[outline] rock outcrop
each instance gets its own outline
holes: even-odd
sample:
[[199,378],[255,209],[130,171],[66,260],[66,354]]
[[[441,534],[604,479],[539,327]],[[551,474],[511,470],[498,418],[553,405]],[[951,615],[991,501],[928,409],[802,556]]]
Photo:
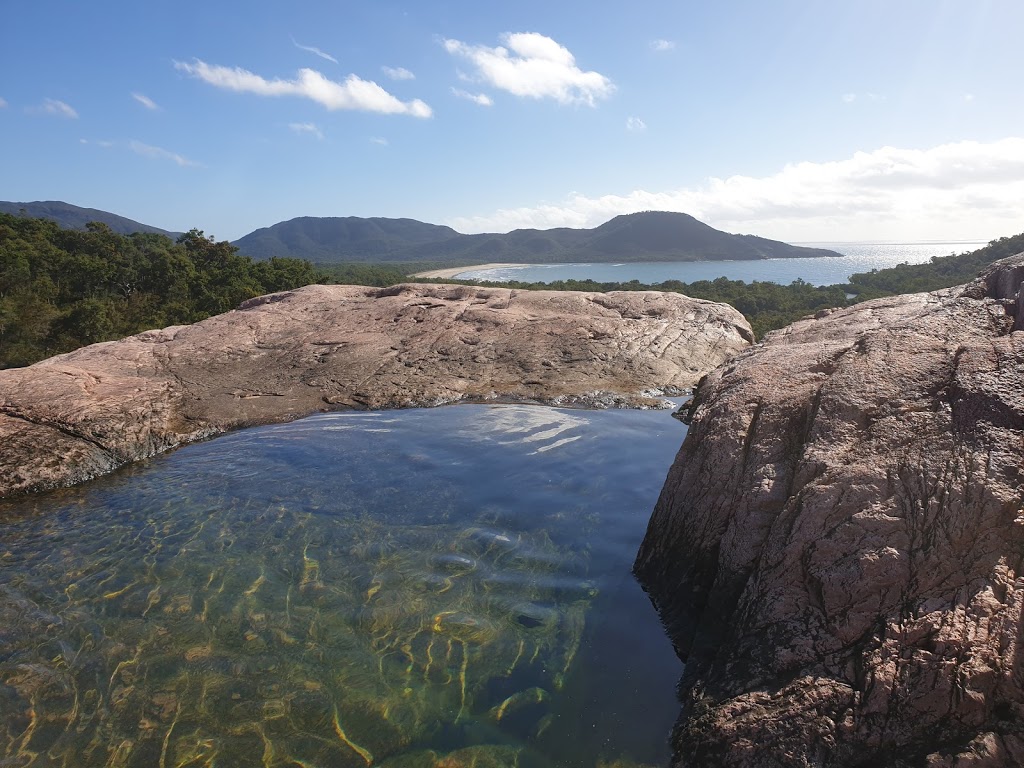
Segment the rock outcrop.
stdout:
[[678,766],[1024,766],[1024,509],[1022,505],[1024,428],[1024,258],[1023,254],[998,263],[977,281],[957,289],[878,300],[796,322],[709,375],[696,392],[690,430],[660,497],[635,566],[686,666],[681,686],[682,713],[673,739]]
[[343,286],[313,286],[250,300],[236,310],[193,325],[146,332],[120,341],[97,344],[20,369],[0,371],[0,496],[75,483],[105,473],[123,464],[233,428],[290,419],[330,408],[383,408],[436,405],[464,400],[533,400],[552,404],[651,405],[658,402],[644,391],[686,388],[752,341],[750,326],[733,308],[674,294],[647,292],[593,293],[520,291],[459,286],[407,284],[384,289]]

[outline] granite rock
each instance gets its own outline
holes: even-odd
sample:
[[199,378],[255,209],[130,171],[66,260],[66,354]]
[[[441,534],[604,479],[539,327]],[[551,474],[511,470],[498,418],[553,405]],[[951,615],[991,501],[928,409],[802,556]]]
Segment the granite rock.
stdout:
[[997,263],[977,281],[952,290],[888,298],[821,313],[776,332],[709,375],[698,387],[690,415],[692,425],[660,496],[635,566],[686,666],[681,683],[682,711],[674,736],[676,766],[1024,766],[1024,476],[1024,258],[1023,254]]
[[659,292],[534,292],[461,286],[404,284],[384,289],[346,286],[314,286],[252,299],[234,311],[191,325],[147,332],[115,342],[96,344],[19,369],[0,371],[0,496],[71,484],[108,472],[120,465],[235,428],[296,418],[323,409],[431,406],[468,400],[514,400],[566,405],[653,407],[663,404],[656,392],[683,390],[752,341],[750,327],[739,313],[725,305]]

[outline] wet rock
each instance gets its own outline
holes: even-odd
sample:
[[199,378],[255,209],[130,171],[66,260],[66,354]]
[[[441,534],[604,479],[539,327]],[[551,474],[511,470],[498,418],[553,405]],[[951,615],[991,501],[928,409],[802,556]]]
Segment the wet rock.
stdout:
[[650,391],[677,391],[688,386],[752,341],[749,324],[731,307],[668,293],[642,292],[595,293],[514,291],[509,289],[407,284],[384,289],[344,286],[313,286],[245,301],[239,309],[190,326],[151,331],[116,342],[93,345],[25,368],[0,372],[0,496],[76,483],[179,445],[243,426],[287,420],[330,408],[383,408],[438,405],[469,400],[506,400],[574,405],[643,407],[662,405]]
[[674,739],[677,764],[700,766],[1017,766],[1024,760],[1024,653],[1021,641],[1024,598],[1024,338],[1019,318],[1023,254],[996,264],[980,280],[958,289],[878,300],[797,322],[710,374],[697,390],[690,431],[663,489],[634,569],[656,603],[679,654],[685,661],[682,711]]

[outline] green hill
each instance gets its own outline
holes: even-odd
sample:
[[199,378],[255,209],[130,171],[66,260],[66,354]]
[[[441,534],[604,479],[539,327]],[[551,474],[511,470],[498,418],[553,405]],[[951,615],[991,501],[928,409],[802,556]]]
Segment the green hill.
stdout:
[[121,234],[144,233],[161,234],[174,238],[180,234],[143,224],[136,221],[101,210],[81,207],[58,201],[12,202],[0,201],[0,213],[46,219],[56,222],[61,228],[82,230],[90,222],[100,222],[107,225],[112,231]]
[[619,216],[593,229],[560,228],[548,230],[521,229],[504,234],[461,234],[452,229],[408,219],[301,217],[253,232],[234,242],[241,252],[259,260],[281,255],[325,264],[351,262],[378,263],[445,263],[453,265],[493,262],[531,263],[732,260],[826,256],[841,255],[830,250],[801,247],[749,235],[736,235],[719,231],[684,213],[646,212]]

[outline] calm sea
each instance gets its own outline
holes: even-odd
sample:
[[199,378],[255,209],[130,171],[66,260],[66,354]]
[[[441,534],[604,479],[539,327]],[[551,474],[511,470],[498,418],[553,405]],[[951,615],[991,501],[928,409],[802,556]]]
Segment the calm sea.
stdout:
[[457,275],[461,279],[497,281],[549,282],[568,279],[582,280],[591,279],[597,282],[627,282],[634,279],[646,284],[655,284],[668,280],[691,282],[725,277],[733,280],[766,281],[788,284],[798,279],[817,285],[841,284],[846,282],[851,274],[889,267],[905,262],[912,264],[927,262],[933,257],[971,251],[983,246],[984,242],[952,242],[882,243],[800,243],[809,246],[827,248],[843,254],[843,258],[774,259],[757,261],[656,262],[531,265],[489,270],[468,271]]
[[301,766],[425,768],[441,765],[534,768],[664,765],[669,757],[668,737],[677,709],[673,688],[682,668],[630,569],[650,513],[686,429],[666,411],[590,411],[507,405],[322,415],[286,424],[247,429],[140,463],[78,487],[0,504],[0,764],[15,766],[219,766]]

